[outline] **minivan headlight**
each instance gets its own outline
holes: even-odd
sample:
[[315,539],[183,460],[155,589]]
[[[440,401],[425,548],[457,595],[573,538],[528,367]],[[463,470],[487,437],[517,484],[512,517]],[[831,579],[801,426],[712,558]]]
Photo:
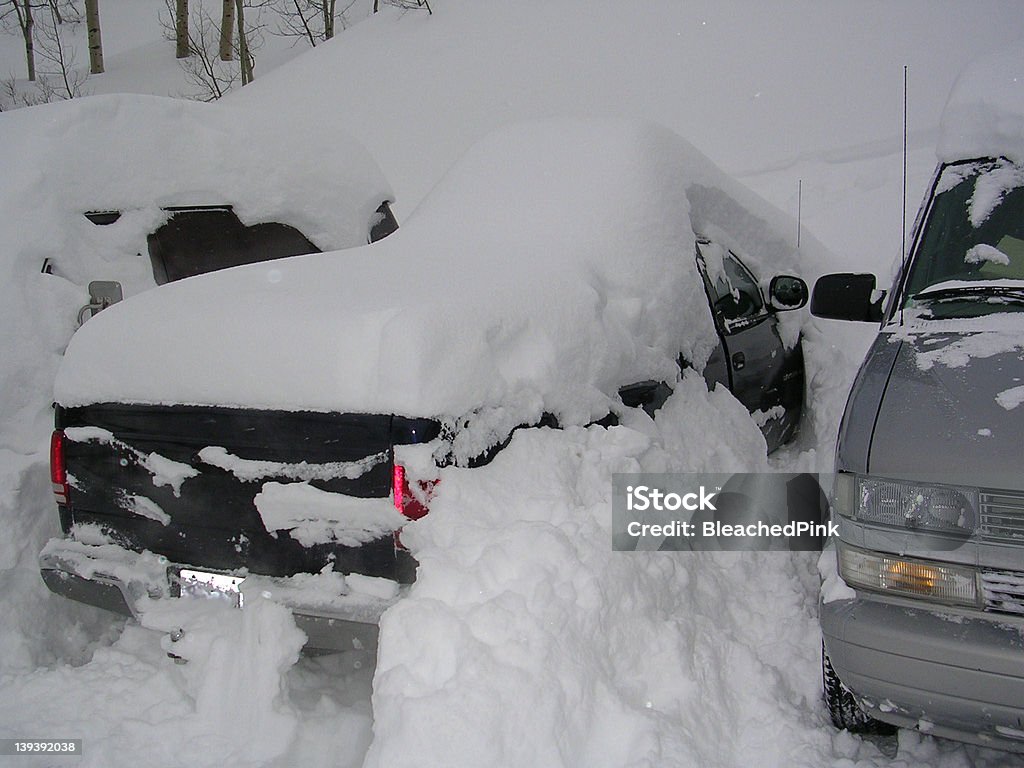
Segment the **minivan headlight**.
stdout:
[[975,531],[978,517],[979,492],[977,488],[935,484],[926,484],[841,472],[836,477],[834,496],[834,508],[839,515],[858,521],[875,523],[907,529],[926,529],[932,531],[970,535]]
[[842,579],[850,586],[878,592],[925,599],[946,604],[973,606],[978,605],[978,593],[976,573],[973,568],[905,557],[853,547],[837,540],[839,572]]

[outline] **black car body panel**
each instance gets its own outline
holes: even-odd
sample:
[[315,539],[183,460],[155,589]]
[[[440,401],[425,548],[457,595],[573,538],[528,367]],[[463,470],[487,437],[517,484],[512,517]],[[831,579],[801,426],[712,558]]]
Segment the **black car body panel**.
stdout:
[[[392,535],[356,547],[332,543],[303,546],[284,531],[268,532],[253,502],[264,481],[299,481],[305,471],[310,485],[324,491],[363,498],[386,498],[391,493],[394,439],[409,440],[409,421],[388,416],[277,412],[224,408],[109,404],[57,410],[57,427],[72,439],[65,439],[65,459],[69,473],[68,504],[61,507],[61,519],[66,532],[75,524],[96,524],[116,542],[133,551],[149,550],[172,562],[228,571],[240,569],[272,577],[317,572],[331,563],[337,570],[387,578],[406,584],[413,579],[415,564],[408,552],[396,547]],[[204,448],[215,447],[244,462],[267,462],[257,477],[242,478],[199,457]],[[196,473],[179,484],[157,484],[151,461],[153,455]],[[356,478],[326,476],[315,467],[365,462],[366,470]],[[150,516],[135,513],[139,498],[150,502],[158,512]],[[435,423],[423,421],[418,434],[431,440],[439,428]]]

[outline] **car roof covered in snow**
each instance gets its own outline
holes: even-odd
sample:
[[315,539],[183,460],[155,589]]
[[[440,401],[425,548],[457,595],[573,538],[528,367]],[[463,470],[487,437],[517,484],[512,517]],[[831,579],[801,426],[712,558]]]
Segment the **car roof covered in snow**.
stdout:
[[235,268],[169,284],[119,304],[93,318],[73,337],[56,382],[57,400],[66,406],[110,401],[457,417],[482,408],[499,409],[521,422],[551,411],[565,423],[584,423],[605,413],[619,385],[647,379],[674,380],[678,353],[701,366],[717,342],[694,256],[695,231],[710,236],[771,273],[797,269],[796,253],[787,240],[793,222],[731,179],[688,143],[662,126],[633,121],[565,119],[520,124],[501,129],[479,142],[452,169],[399,231],[379,243],[341,253],[322,253]]

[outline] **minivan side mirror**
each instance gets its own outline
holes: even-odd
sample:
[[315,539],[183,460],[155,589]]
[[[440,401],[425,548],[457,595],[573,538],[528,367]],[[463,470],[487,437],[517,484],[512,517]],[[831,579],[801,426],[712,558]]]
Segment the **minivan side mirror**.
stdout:
[[801,278],[787,275],[778,275],[772,278],[769,288],[769,300],[772,308],[778,311],[796,310],[804,306],[808,300],[808,289],[806,283]]
[[880,322],[882,318],[882,302],[886,292],[875,290],[876,278],[871,274],[838,273],[822,276],[815,284],[811,298],[810,311],[812,315],[827,319],[873,322]]

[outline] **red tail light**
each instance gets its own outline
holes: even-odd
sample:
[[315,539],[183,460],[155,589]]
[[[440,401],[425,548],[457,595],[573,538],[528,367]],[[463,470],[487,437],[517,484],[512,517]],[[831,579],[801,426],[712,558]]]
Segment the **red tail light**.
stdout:
[[[429,510],[427,506],[413,495],[405,470],[404,466],[396,463],[393,467],[392,486],[393,503],[397,510],[411,520],[417,520],[425,516]],[[428,501],[438,480],[424,481],[418,481],[422,494]]]
[[68,495],[69,491],[64,452],[64,443],[65,437],[63,431],[57,429],[52,433],[50,447],[50,470],[52,487],[55,499],[58,504],[64,505],[68,504]]

